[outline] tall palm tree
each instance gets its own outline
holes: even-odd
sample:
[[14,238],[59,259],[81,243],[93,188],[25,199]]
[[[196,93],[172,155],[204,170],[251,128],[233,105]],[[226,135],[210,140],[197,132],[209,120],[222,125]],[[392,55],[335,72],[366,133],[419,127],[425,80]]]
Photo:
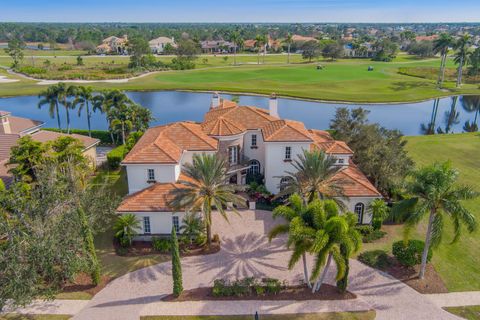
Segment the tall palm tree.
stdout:
[[74,105],[79,105],[78,110],[78,115],[80,116],[83,109],[84,107],[86,110],[86,112],[88,128],[89,135],[91,138],[91,117],[92,113],[90,109],[90,103],[93,103],[93,99],[94,97],[93,93],[93,89],[92,87],[88,87],[80,86],[77,91],[76,93],[76,97],[74,101]]
[[302,195],[307,203],[317,199],[331,199],[336,198],[340,206],[342,206],[341,202],[337,197],[344,197],[343,187],[348,183],[344,180],[335,176],[342,168],[335,165],[336,159],[321,150],[316,149],[312,151],[305,150],[291,163],[295,170],[294,172],[286,172],[286,174],[283,185],[280,186],[282,190],[278,195],[280,197],[294,193],[298,193]]
[[438,78],[437,83],[438,87],[441,88],[443,84],[446,64],[448,52],[449,47],[453,45],[453,40],[452,38],[449,34],[443,33],[439,36],[439,38],[434,41],[433,48],[433,52],[436,54],[440,53],[441,57],[441,61]]
[[173,198],[169,205],[173,208],[177,210],[183,209],[190,212],[201,212],[206,226],[208,244],[210,247],[212,238],[211,231],[212,220],[211,214],[214,207],[224,218],[228,220],[226,209],[230,209],[236,212],[235,206],[240,207],[245,207],[245,199],[235,193],[234,187],[227,182],[227,161],[222,157],[216,155],[202,154],[194,154],[192,163],[185,164],[183,171],[187,179],[177,181],[184,186],[173,191]]
[[75,107],[71,100],[75,97],[77,89],[77,87],[72,85],[67,85],[63,82],[59,83],[54,87],[56,91],[59,102],[64,106],[66,112],[67,132],[69,135],[70,131],[70,113],[69,111]]
[[116,119],[120,121],[119,123],[117,120],[116,124],[120,124],[120,128],[123,124],[123,129],[121,128],[122,136],[122,140],[125,140],[125,135],[128,124],[126,121],[131,119],[127,116],[130,112],[129,108],[133,103],[125,94],[125,93],[119,90],[110,90],[103,93],[103,98],[97,98],[98,101],[95,103],[101,103],[103,112],[106,114],[107,121],[109,125],[112,141],[114,142],[112,121]]
[[458,171],[453,168],[449,162],[438,163],[419,169],[411,174],[412,178],[407,187],[411,198],[402,201],[393,207],[393,213],[396,218],[401,218],[405,220],[405,238],[407,239],[412,228],[418,224],[428,215],[428,220],[424,250],[422,256],[419,278],[424,279],[427,260],[427,255],[431,246],[435,248],[441,243],[443,232],[444,221],[447,216],[452,221],[454,236],[452,243],[456,242],[460,238],[462,231],[462,227],[465,226],[469,232],[473,232],[477,227],[477,223],[474,215],[467,209],[463,205],[461,201],[475,198],[479,195],[469,186],[457,186],[458,175]]
[[110,130],[117,133],[120,133],[122,138],[122,144],[124,144],[125,146],[127,134],[131,131],[133,127],[132,116],[132,109],[130,108],[130,104],[123,103],[118,105],[114,108],[112,108],[108,111],[107,115],[110,119]]
[[49,86],[46,90],[42,91],[38,96],[39,98],[38,107],[40,108],[45,105],[49,105],[49,114],[52,119],[55,117],[57,118],[58,129],[61,131],[61,121],[59,111],[59,106],[58,93],[56,89],[56,86]]
[[[257,64],[260,64],[260,55],[262,48],[266,46],[266,42],[267,40],[265,35],[258,34],[255,39],[255,46],[257,47],[258,51],[257,60]],[[264,56],[263,58],[263,64],[264,62]],[[265,55],[265,52],[264,53]]]
[[466,33],[460,37],[454,44],[454,48],[456,51],[454,60],[457,65],[458,63],[457,74],[457,79],[456,86],[458,87],[460,86],[462,81],[463,67],[466,64],[470,46],[471,42],[471,36],[467,33]]
[[293,37],[291,33],[288,33],[284,41],[285,44],[287,44],[287,64],[290,64],[290,54],[291,46],[293,43]]
[[236,65],[236,57],[237,47],[241,41],[241,37],[239,32],[237,31],[235,31],[231,33],[230,38],[230,42],[231,40],[234,46],[234,65]]

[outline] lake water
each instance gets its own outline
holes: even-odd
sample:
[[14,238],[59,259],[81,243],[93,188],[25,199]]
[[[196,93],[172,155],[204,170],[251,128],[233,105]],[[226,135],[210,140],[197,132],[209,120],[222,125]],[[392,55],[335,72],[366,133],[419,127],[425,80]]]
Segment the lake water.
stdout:
[[[329,124],[335,113],[336,108],[343,106],[349,108],[354,108],[360,106],[370,111],[369,122],[377,122],[388,129],[397,129],[406,135],[417,135],[422,134],[421,126],[430,123],[435,104],[438,103],[435,127],[455,133],[460,133],[466,121],[473,121],[476,111],[469,111],[462,98],[448,97],[424,102],[383,105],[325,103],[278,98],[279,113],[282,118],[297,120],[304,122],[307,128],[328,129]],[[136,102],[152,110],[155,119],[151,125],[163,124],[183,120],[202,121],[204,113],[208,111],[212,95],[208,93],[200,93],[169,91],[156,91],[152,92],[128,92],[127,95]],[[44,121],[44,127],[57,127],[57,120],[49,118],[47,105],[40,110],[37,106],[38,100],[37,96],[20,96],[8,98],[0,98],[0,110],[9,111],[14,115]],[[268,108],[268,97],[253,96],[239,95],[240,104]],[[75,110],[71,115],[72,128],[87,129],[87,124],[85,113],[79,117]],[[107,125],[104,115],[98,113],[93,115],[92,124],[93,129],[107,129]],[[63,106],[61,109],[61,120],[64,127],[66,122]],[[231,95],[225,94],[221,96],[230,99]]]

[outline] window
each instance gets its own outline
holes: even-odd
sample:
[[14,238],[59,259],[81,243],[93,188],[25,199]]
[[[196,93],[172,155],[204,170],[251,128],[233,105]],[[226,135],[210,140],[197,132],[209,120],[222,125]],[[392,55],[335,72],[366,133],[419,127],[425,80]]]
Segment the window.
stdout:
[[148,217],[143,217],[143,226],[144,232],[145,234],[149,234],[151,233],[150,218],[150,217],[146,216]]
[[179,217],[177,216],[172,216],[172,225],[175,230],[176,233],[179,233],[180,232]]
[[363,203],[357,203],[354,208],[354,211],[358,218],[358,223],[361,224],[363,223],[363,219],[364,209],[365,207]]
[[250,166],[248,170],[248,174],[255,175],[260,173],[260,165],[259,161],[254,159],[250,161]]
[[344,159],[338,159],[338,163],[340,164],[344,164],[345,160],[344,162]]
[[285,149],[285,160],[291,160],[291,147],[289,146],[288,145]]
[[152,182],[155,181],[155,173],[154,169],[147,169],[147,174],[148,182]]
[[294,178],[286,176],[288,177],[285,177],[281,178],[279,187],[280,191],[286,190],[284,189],[294,180],[292,179]]
[[229,163],[232,165],[234,165],[238,163],[238,146],[232,146],[228,148],[229,159]]
[[254,133],[251,137],[251,145],[252,147],[256,147],[257,145],[257,135],[255,134]]

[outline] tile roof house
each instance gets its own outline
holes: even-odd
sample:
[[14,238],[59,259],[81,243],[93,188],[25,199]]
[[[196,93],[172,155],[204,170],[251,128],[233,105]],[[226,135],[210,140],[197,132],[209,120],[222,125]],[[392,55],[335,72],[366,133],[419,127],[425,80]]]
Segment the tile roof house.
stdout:
[[222,154],[229,162],[228,176],[231,184],[245,184],[247,174],[263,174],[267,190],[275,194],[279,192],[285,171],[293,171],[292,162],[305,150],[320,149],[336,159],[335,165],[341,167],[334,179],[341,179],[344,184],[344,193],[347,198],[341,199],[349,210],[357,214],[359,223],[371,223],[371,215],[367,211],[368,204],[373,200],[382,196],[352,161],[353,152],[345,142],[334,140],[327,131],[309,129],[301,122],[280,118],[278,111],[278,101],[274,94],[270,97],[268,110],[250,106],[240,106],[234,102],[223,99],[215,92],[209,109],[201,123],[187,122],[180,122],[149,128],[143,136],[125,158],[121,165],[126,168],[129,194],[116,210],[120,213],[134,213],[142,222],[139,239],[148,240],[153,235],[170,233],[172,226],[180,229],[184,212],[175,212],[167,206],[174,190],[184,187],[179,181],[187,179],[182,173],[183,165],[191,162],[194,154]]
[[129,36],[125,35],[122,37],[111,36],[104,39],[100,45],[96,47],[96,52],[99,54],[125,54],[127,53],[128,45],[128,37]]
[[163,53],[167,44],[171,45],[174,48],[178,47],[173,37],[172,38],[164,37],[159,37],[149,41],[149,46],[152,52],[152,53],[159,54]]

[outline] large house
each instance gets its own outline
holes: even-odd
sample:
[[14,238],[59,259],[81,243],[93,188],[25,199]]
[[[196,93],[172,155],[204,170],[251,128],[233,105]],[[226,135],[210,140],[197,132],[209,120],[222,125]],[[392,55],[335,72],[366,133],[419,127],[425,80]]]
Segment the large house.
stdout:
[[53,141],[62,136],[70,136],[80,141],[84,145],[83,153],[91,162],[94,166],[96,159],[96,146],[99,144],[100,140],[83,135],[73,134],[68,135],[63,133],[41,130],[44,123],[40,121],[24,118],[12,116],[10,112],[2,111],[0,109],[0,177],[7,186],[11,183],[12,177],[8,172],[9,169],[7,163],[10,157],[10,149],[17,144],[18,139],[29,134],[33,140],[44,143],[46,142]]
[[165,48],[168,44],[172,46],[172,48],[176,48],[178,46],[175,42],[173,36],[172,38],[164,37],[159,37],[149,41],[149,46],[153,54],[161,54],[164,52]]
[[193,154],[220,154],[228,158],[229,165],[228,176],[231,184],[245,184],[247,173],[263,173],[266,188],[274,194],[279,192],[286,172],[293,170],[292,162],[305,150],[320,149],[336,158],[336,165],[341,167],[336,178],[345,180],[344,192],[347,197],[342,199],[349,210],[358,214],[358,223],[365,224],[371,223],[371,216],[366,209],[369,203],[382,196],[358,168],[352,162],[353,151],[343,142],[334,140],[327,131],[308,129],[301,122],[279,118],[277,100],[273,94],[269,101],[269,110],[248,106],[240,106],[231,101],[221,99],[216,93],[213,97],[210,110],[205,114],[203,122],[199,123],[186,121],[173,123],[150,128],[128,154],[122,162],[127,174],[129,195],[125,198],[117,210],[120,213],[134,213],[141,221],[140,239],[148,239],[153,235],[168,235],[173,225],[177,230],[182,224],[183,212],[173,212],[168,204],[172,197],[172,191],[183,186],[177,181],[186,179],[181,170],[186,163],[191,163]]
[[219,53],[233,53],[238,46],[237,46],[232,42],[227,41],[223,40],[207,40],[205,41],[201,41],[201,47],[202,53],[210,54]]
[[96,47],[96,52],[99,54],[127,54],[128,50],[128,39],[127,35],[125,35],[122,37],[111,36],[104,39],[100,45]]

